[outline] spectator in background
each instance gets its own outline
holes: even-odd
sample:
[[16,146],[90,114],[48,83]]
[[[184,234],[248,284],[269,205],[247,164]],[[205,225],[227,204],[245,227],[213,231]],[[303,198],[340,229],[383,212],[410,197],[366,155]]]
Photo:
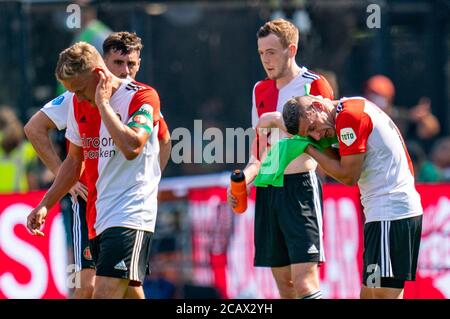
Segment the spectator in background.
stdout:
[[414,170],[414,174],[417,182],[438,182],[442,180],[442,175],[440,169],[433,163],[428,159],[426,154],[422,146],[416,141],[410,140],[412,141],[405,142],[412,161]]
[[364,88],[364,96],[369,100],[373,102],[386,112],[393,120],[402,134],[407,139],[413,139],[421,143],[422,147],[426,147],[425,142],[428,142],[438,135],[440,131],[440,125],[438,119],[431,113],[431,102],[429,98],[425,97],[420,98],[417,105],[408,110],[406,108],[397,106],[393,104],[395,93],[395,87],[392,81],[387,77],[383,75],[375,75],[368,79]]
[[450,135],[437,140],[432,147],[430,155],[430,159],[428,159],[422,147],[416,141],[408,141],[406,145],[411,156],[414,167],[414,172],[418,182],[446,182],[450,181]]
[[33,148],[29,142],[25,140],[23,126],[20,122],[12,109],[8,106],[0,106],[0,174],[1,178],[0,189],[0,193],[24,192],[30,189],[38,189],[37,174],[34,173],[37,162],[37,156]]
[[437,140],[432,149],[431,155],[431,159],[433,163],[440,171],[442,181],[450,181],[450,135]]

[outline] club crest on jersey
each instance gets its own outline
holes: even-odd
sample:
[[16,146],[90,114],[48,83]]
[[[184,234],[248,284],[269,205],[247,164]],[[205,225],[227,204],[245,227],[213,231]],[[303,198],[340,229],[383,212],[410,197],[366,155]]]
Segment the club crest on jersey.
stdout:
[[64,100],[65,96],[64,98],[64,95],[61,95],[52,100],[51,104],[54,105],[61,105]]
[[83,257],[87,260],[91,261],[92,259],[92,257],[89,246],[85,248],[83,252]]
[[138,111],[143,112],[144,112],[151,115],[152,114],[152,110],[153,110],[152,106],[148,104],[143,104],[139,109]]
[[349,127],[341,129],[339,135],[341,142],[348,146],[352,145],[356,140],[357,139],[356,135],[354,131],[351,127]]
[[138,124],[139,124],[143,125],[147,123],[147,118],[143,115],[142,115],[139,114],[134,116],[132,121]]

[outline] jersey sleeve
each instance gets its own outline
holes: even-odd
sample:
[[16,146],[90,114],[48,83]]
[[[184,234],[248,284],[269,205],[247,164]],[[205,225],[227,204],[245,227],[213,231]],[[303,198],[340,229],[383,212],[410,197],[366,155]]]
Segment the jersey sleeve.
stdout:
[[159,140],[163,140],[165,136],[165,135],[169,130],[166,122],[162,116],[161,117],[159,121],[158,139]]
[[310,94],[316,96],[320,95],[321,96],[328,99],[333,100],[334,98],[334,94],[331,86],[327,80],[321,75],[320,75],[319,79],[314,80],[310,85]]
[[339,152],[341,156],[352,155],[363,153],[365,153],[367,149],[367,144],[370,133],[372,132],[373,126],[371,119],[366,113],[359,111],[344,110],[338,116],[336,123],[336,131],[339,141]]
[[82,140],[80,135],[79,128],[78,124],[76,120],[74,111],[74,107],[71,105],[68,109],[67,119],[66,124],[67,122],[67,127],[65,137],[71,142],[76,145],[80,147],[82,147]]
[[129,117],[129,120],[127,124],[130,127],[137,127],[145,129],[150,135],[153,130],[153,127],[158,124],[161,118],[160,107],[160,102],[159,97],[156,91],[152,89],[144,89],[135,93],[130,104],[128,113]]
[[66,128],[67,124],[67,120],[69,109],[72,105],[73,93],[66,91],[66,92],[55,98],[43,106],[40,110],[41,111],[48,116],[50,120],[54,123],[58,130],[62,130]]

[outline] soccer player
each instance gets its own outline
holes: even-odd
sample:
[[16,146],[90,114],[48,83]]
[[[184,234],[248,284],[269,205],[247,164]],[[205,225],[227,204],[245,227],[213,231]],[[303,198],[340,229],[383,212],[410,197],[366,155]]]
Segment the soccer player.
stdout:
[[157,138],[160,116],[158,93],[154,89],[144,84],[116,77],[109,71],[97,50],[90,44],[79,42],[61,52],[56,69],[56,76],[69,91],[75,94],[71,101],[67,123],[66,137],[70,142],[68,155],[60,167],[54,182],[40,203],[28,216],[27,227],[34,235],[42,235],[41,229],[48,211],[78,180],[84,159],[89,199],[87,206],[87,220],[91,251],[96,270],[93,298],[125,298],[129,286],[138,286],[142,284],[145,275],[157,213],[157,191],[161,173],[158,159],[159,147]]
[[[281,298],[303,298],[308,299],[321,298],[318,270],[318,264],[324,261],[322,231],[321,186],[315,172],[317,164],[309,155],[301,155],[290,163],[284,171],[284,187],[257,187],[256,192],[255,223],[255,252],[254,265],[258,267],[271,267]],[[277,19],[264,24],[257,33],[258,53],[267,76],[265,80],[257,82],[253,90],[252,125],[256,129],[257,122],[264,114],[282,110],[284,104],[290,97],[311,93],[333,98],[333,92],[327,81],[320,75],[297,65],[295,59],[298,49],[299,31],[289,20]],[[251,185],[261,168],[261,159],[258,155],[252,155],[244,171],[247,185]],[[231,206],[236,206],[236,200],[228,188],[228,201]],[[272,146],[277,140],[273,131],[270,138]],[[280,132],[277,137],[284,137],[284,133]]]
[[415,280],[421,233],[423,211],[418,193],[414,185],[413,167],[402,137],[394,123],[383,111],[370,101],[359,97],[342,99],[336,102],[321,97],[306,96],[290,99],[284,107],[283,114],[284,125],[289,133],[304,136],[309,136],[316,140],[338,135],[340,159],[321,152],[311,145],[306,146],[305,152],[314,158],[330,176],[347,185],[358,183],[365,215],[364,236],[364,248],[361,298],[402,298],[405,280]]
[[[74,250],[75,271],[80,272],[80,287],[74,289],[73,298],[92,298],[95,272],[92,257],[90,252],[86,220],[86,210],[87,192],[85,174],[83,173],[78,183],[72,188],[70,192],[74,201],[72,205],[73,215],[71,219],[73,244]],[[54,151],[49,136],[49,130],[56,128],[60,130],[66,129],[67,118],[69,111],[69,107],[73,98],[73,93],[67,92],[49,102],[31,118],[25,127],[26,135],[38,153],[41,159],[56,176],[62,161]],[[135,33],[125,32],[114,32],[107,37],[103,44],[104,60],[108,69],[117,77],[135,79],[140,66],[140,53],[143,46],[140,39]],[[171,147],[169,130],[162,116],[159,123],[158,137],[160,148],[160,163],[162,171],[166,165],[170,156]],[[139,295],[143,295],[142,287],[132,287],[130,291],[135,290]]]

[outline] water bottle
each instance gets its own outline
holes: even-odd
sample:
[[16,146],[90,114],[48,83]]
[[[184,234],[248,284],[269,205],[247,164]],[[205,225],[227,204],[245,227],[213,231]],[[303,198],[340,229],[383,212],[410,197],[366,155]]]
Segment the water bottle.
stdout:
[[247,189],[244,172],[238,169],[234,170],[231,176],[231,194],[235,197],[237,201],[237,205],[232,209],[236,213],[244,213],[247,209]]

